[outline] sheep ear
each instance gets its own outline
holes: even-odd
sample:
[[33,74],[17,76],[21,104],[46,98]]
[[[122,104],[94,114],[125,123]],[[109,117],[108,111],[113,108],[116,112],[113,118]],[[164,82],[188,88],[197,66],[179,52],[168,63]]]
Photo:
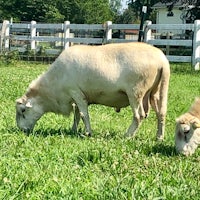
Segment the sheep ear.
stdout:
[[200,128],[200,123],[195,122],[194,124],[193,122],[193,126],[196,130],[196,128]]
[[177,123],[179,123],[179,118],[176,118],[175,121]]
[[31,102],[29,100],[26,104],[26,107],[31,108],[32,106]]
[[20,98],[16,100],[16,103],[19,104],[23,104],[23,102],[22,98]]

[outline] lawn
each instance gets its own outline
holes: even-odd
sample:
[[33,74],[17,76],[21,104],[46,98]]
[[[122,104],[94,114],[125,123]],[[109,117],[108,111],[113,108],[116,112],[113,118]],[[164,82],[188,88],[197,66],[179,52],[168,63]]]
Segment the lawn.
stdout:
[[[27,136],[22,132],[17,129],[15,122],[15,100],[24,94],[29,83],[49,67],[45,64],[39,64],[18,62],[8,64],[0,63],[0,110],[1,114],[0,121],[0,199],[19,199],[36,200],[43,199],[104,200],[147,199],[151,200],[174,199],[180,200],[185,199],[199,199],[200,195],[200,147],[192,157],[186,157],[176,154],[174,147],[174,139],[175,119],[181,114],[187,111],[196,96],[200,95],[200,73],[192,71],[190,64],[171,64],[171,72],[165,140],[162,142],[156,142],[156,117],[152,110],[149,116],[143,123],[135,137],[131,139],[125,139],[123,136],[131,121],[131,111],[129,107],[122,109],[120,113],[116,113],[112,108],[96,105],[92,105],[89,110],[91,118],[91,123],[93,131],[93,136],[89,138],[83,138],[70,132],[70,128],[72,124],[72,116],[67,118],[53,114],[47,114],[41,118],[36,126],[33,134]],[[85,130],[82,123],[79,130]]]

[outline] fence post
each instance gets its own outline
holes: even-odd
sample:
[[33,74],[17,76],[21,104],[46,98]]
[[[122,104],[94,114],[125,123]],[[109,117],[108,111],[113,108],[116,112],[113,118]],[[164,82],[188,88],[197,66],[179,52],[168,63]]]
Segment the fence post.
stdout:
[[106,24],[106,43],[110,42],[108,41],[112,39],[112,26],[111,28],[112,24],[112,21],[107,21]]
[[64,49],[65,49],[69,48],[70,44],[69,40],[70,36],[70,28],[69,24],[70,26],[70,21],[65,21],[64,24]]
[[3,48],[3,42],[4,44],[4,48],[7,49],[9,48],[9,33],[10,31],[9,22],[8,20],[4,20],[2,25],[0,39],[0,49],[2,52]]
[[5,20],[5,49],[9,49],[9,41],[10,29],[10,25],[9,21]]
[[4,47],[5,49],[9,49],[9,39],[10,29],[10,25],[8,20],[4,20],[2,26],[1,33],[0,44],[0,48],[1,52],[3,49],[3,41],[4,43]]
[[146,20],[144,24],[144,42],[147,43],[148,43],[149,40],[151,40],[152,34],[151,28],[148,27],[152,24],[152,21],[148,20]]
[[30,29],[31,33],[31,50],[35,50],[36,48],[36,40],[34,39],[36,36],[36,21],[31,21],[31,31]]
[[199,61],[200,63],[200,20],[195,20],[194,25],[194,29],[193,44],[193,50],[192,61],[192,65],[193,65],[195,70],[199,70],[200,68]]

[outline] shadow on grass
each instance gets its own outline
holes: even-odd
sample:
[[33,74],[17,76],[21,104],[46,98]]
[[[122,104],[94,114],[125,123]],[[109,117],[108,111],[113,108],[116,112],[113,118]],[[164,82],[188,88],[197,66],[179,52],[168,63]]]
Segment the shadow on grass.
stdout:
[[160,143],[156,144],[156,145],[152,147],[150,154],[156,154],[158,153],[168,157],[171,156],[177,156],[178,154],[176,151],[175,146],[167,145],[166,145],[162,143]]
[[32,133],[31,134],[37,135],[41,135],[45,137],[46,137],[50,135],[61,135],[80,138],[91,138],[89,137],[96,138],[102,138],[106,140],[110,140],[111,139],[116,138],[116,132],[102,133],[98,133],[94,131],[91,136],[89,136],[85,134],[85,130],[79,129],[78,128],[78,132],[75,132],[70,129],[60,128],[56,129],[49,128],[45,129],[37,129]]
[[29,135],[33,134],[37,136],[42,136],[44,137],[56,135],[61,135],[74,137],[78,137],[79,135],[79,134],[74,132],[70,129],[62,129],[64,128],[54,129],[48,128],[46,129],[37,129],[33,131],[34,132],[29,134]]
[[102,131],[104,132],[94,132],[92,136],[96,138],[100,138],[107,141],[114,139],[116,139],[120,137],[122,137],[118,135],[117,132],[113,131],[104,131],[106,132]]
[[[25,133],[15,126],[10,126],[12,127],[8,127],[0,131],[2,132],[6,132],[10,134],[18,134],[23,133],[28,136],[34,135],[37,136],[41,136],[45,137],[49,136],[58,135],[68,136],[76,138],[91,138],[89,137],[96,138],[101,138],[105,140],[109,140],[114,139],[119,137],[115,131],[105,132],[98,132],[94,131],[92,134],[92,136],[88,136],[84,134],[85,132],[85,130],[83,130],[80,128],[79,127],[78,132],[74,132],[72,129],[62,128],[37,128],[32,131],[34,132],[26,133]],[[123,136],[124,135],[120,136],[123,137]]]
[[26,133],[20,130],[16,127],[12,126],[14,127],[8,127],[7,126],[6,131],[5,130],[3,131],[8,133],[11,134],[18,134],[23,133],[28,136],[34,135],[37,136],[42,136],[44,137],[56,135],[61,135],[75,137],[80,138],[78,137],[83,137],[85,136],[79,133],[83,132],[80,130],[78,130],[78,133],[73,132],[71,129],[66,129],[62,128],[54,129],[49,128],[45,129],[40,129],[42,128],[36,129],[32,132],[28,133]]

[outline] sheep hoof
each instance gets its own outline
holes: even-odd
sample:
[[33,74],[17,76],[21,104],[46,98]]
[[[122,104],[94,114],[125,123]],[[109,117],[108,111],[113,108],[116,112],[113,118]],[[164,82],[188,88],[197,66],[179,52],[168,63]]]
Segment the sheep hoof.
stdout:
[[91,137],[92,134],[90,132],[86,132],[85,135],[85,136],[90,137]]
[[162,136],[157,136],[156,140],[157,138],[157,142],[158,141],[162,142],[164,139],[164,137]]
[[128,132],[124,134],[124,137],[129,139],[134,137],[135,135],[135,133],[128,133]]
[[115,110],[118,114],[120,112],[120,108],[115,108]]

